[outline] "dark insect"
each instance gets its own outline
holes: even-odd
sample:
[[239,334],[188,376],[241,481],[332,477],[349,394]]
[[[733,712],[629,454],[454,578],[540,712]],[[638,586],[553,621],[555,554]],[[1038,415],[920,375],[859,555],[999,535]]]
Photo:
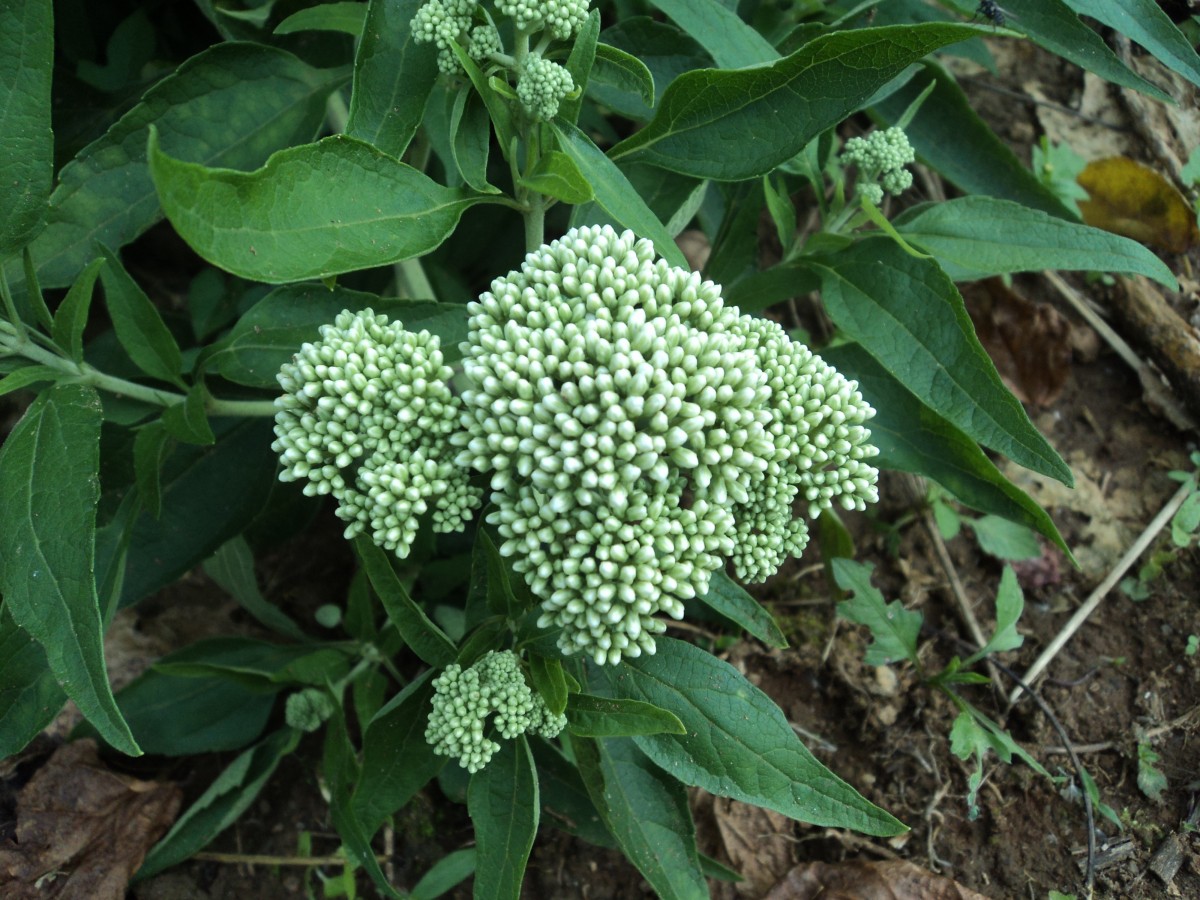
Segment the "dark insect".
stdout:
[[1004,27],[1006,23],[1006,18],[1005,13],[994,0],[980,0],[976,15],[989,19],[996,27]]

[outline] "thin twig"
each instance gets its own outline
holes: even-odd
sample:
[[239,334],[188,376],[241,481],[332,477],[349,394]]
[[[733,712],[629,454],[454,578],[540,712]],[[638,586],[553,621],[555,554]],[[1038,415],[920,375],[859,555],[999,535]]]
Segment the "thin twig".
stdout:
[[[1189,483],[1181,486],[1115,566],[1038,657],[1024,675],[1024,682],[1031,683],[1035,680],[1119,581],[1168,523],[1193,490],[1193,486]],[[1018,685],[1009,696],[1009,705],[1015,704],[1021,695],[1023,688],[1022,682],[1018,681]]]
[[[350,860],[342,856],[326,856],[314,857],[208,852],[199,852],[190,857],[195,860],[215,862],[225,864],[275,866],[288,866],[312,868],[326,866],[347,866]],[[380,854],[375,857],[381,863],[387,860],[386,855]]]

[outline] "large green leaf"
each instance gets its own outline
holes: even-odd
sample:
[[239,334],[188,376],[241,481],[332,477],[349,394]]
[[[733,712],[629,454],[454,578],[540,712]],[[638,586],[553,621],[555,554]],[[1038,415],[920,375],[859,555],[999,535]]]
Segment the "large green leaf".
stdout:
[[17,625],[5,608],[0,608],[0,658],[5,662],[0,668],[0,758],[7,758],[17,753],[53,720],[67,699],[54,677],[42,647]]
[[1095,19],[1140,44],[1157,60],[1182,75],[1196,85],[1200,85],[1200,59],[1192,45],[1155,0],[1063,0],[1076,13]]
[[202,848],[225,829],[235,822],[253,802],[283,757],[292,752],[299,741],[300,733],[293,729],[285,728],[271,735],[257,745],[238,756],[182,815],[163,839],[151,849],[134,880],[141,880],[183,861]]
[[247,173],[207,167],[174,159],[159,149],[155,132],[151,130],[149,155],[151,171],[164,211],[179,234],[206,260],[242,277],[275,284],[340,274],[420,256],[437,247],[450,235],[465,209],[489,197],[439,185],[421,172],[356,139],[340,135],[275,153],[261,169]]
[[0,97],[5,98],[0,105],[0,190],[0,261],[17,251],[33,237],[42,226],[53,178],[53,136],[51,132],[51,78],[53,63],[54,27],[51,0],[11,0],[0,5]]
[[893,222],[906,239],[932,254],[954,280],[970,280],[1006,273],[1046,269],[1091,270],[1136,273],[1154,279],[1173,291],[1177,289],[1177,282],[1168,267],[1148,249],[1130,239],[1096,228],[1061,219],[1013,202],[975,195],[927,205]]
[[[1150,82],[1130,70],[1108,46],[1098,33],[1084,23],[1068,4],[1060,0],[1006,0],[1001,6],[1008,13],[1006,26],[1024,33],[1044,48],[1113,83],[1137,90],[1164,102],[1171,102],[1171,98]],[[1092,0],[1086,0],[1081,11],[1091,16]]]
[[277,374],[284,363],[289,362],[303,343],[319,341],[321,326],[332,322],[342,310],[358,311],[369,308],[403,322],[406,329],[413,331],[427,330],[441,338],[442,351],[449,364],[460,358],[459,345],[467,336],[467,314],[464,306],[426,301],[382,299],[377,295],[336,287],[331,290],[315,283],[277,287],[252,307],[237,322],[218,350],[207,357],[206,365],[228,380],[247,386],[278,390]]
[[374,145],[384,152],[398,158],[404,152],[421,122],[428,99],[438,74],[436,62],[437,49],[433,43],[418,44],[413,41],[410,24],[415,13],[425,0],[370,0],[362,39],[356,55],[349,119],[345,133]]
[[963,24],[933,23],[836,32],[818,37],[772,65],[740,70],[699,70],[681,75],[665,90],[653,121],[611,150],[614,159],[630,156],[682,174],[731,181],[759,177],[797,154],[814,137],[856,111],[884,84],[931,51],[979,33],[980,27]]
[[648,68],[640,59],[618,48],[602,43],[597,45],[596,54],[587,89],[590,96],[619,113],[632,118],[646,118],[655,98],[655,86],[652,74]]
[[710,589],[699,601],[736,624],[768,646],[777,649],[787,647],[787,641],[770,613],[722,570],[715,573],[710,582]]
[[55,679],[114,748],[133,756],[141,753],[112,696],[105,667],[101,618],[94,575],[96,508],[99,498],[99,442],[102,417],[99,399],[93,388],[78,384],[59,384],[41,392],[0,448],[0,594],[12,619],[42,646]]
[[877,412],[869,423],[873,443],[881,451],[875,463],[882,468],[916,473],[935,481],[965,505],[982,512],[998,515],[1037,531],[1052,541],[1070,557],[1070,551],[1049,515],[1020,489],[1005,477],[974,440],[921,402],[858,344],[845,344],[821,351],[823,358],[845,375],[857,380],[864,397]]
[[216,444],[208,447],[180,445],[166,462],[161,478],[161,515],[157,518],[144,512],[133,525],[121,603],[122,607],[132,604],[169,583],[205,559],[236,534],[240,533],[262,508],[269,495],[278,463],[269,448],[271,438],[270,422],[259,419],[237,420],[215,419]]
[[323,686],[328,683],[337,683],[348,675],[351,661],[345,650],[335,645],[312,642],[286,645],[244,636],[226,636],[200,640],[161,659],[155,665],[155,669],[165,674],[188,678],[222,677],[256,691],[274,693],[289,685]]
[[840,252],[809,262],[822,280],[822,299],[831,317],[846,336],[858,342],[918,398],[976,440],[1031,469],[1073,485],[1070,469],[1032,424],[1016,398],[1007,389],[974,332],[962,300],[952,282],[931,259],[913,257],[888,237],[867,238]]
[[537,771],[526,739],[523,735],[505,742],[484,768],[472,775],[468,791],[468,808],[475,830],[477,857],[474,896],[480,900],[519,899],[526,865],[538,827],[540,808]]
[[720,69],[733,69],[773,62],[780,55],[766,39],[737,15],[735,3],[733,9],[717,0],[651,0],[652,4],[670,18],[709,52]]
[[[102,137],[85,148],[60,173],[58,185],[51,197],[47,228],[31,245],[43,287],[66,287],[94,255],[93,244],[98,240],[115,249],[129,243],[162,217],[146,161],[146,142],[149,125],[156,126],[164,150],[177,158],[213,166],[248,168],[261,165],[273,151],[311,139],[324,118],[326,96],[347,77],[344,70],[316,70],[284,51],[261,45],[230,43],[213,46],[184,63],[175,74],[161,80]],[[20,280],[14,269],[11,280]]]
[[624,227],[631,229],[639,236],[650,240],[659,254],[673,265],[688,269],[687,261],[675,243],[674,238],[645,202],[614,162],[597,147],[587,135],[574,125],[558,120],[552,124],[564,152],[576,165],[595,193],[596,202]]
[[906,830],[899,821],[873,805],[823,765],[803,746],[778,706],[734,668],[701,649],[681,641],[659,637],[657,653],[630,660],[618,667],[589,667],[589,684],[615,696],[646,701],[677,714],[688,732],[684,735],[661,734],[634,738],[639,748],[661,767],[680,780],[713,793],[772,809],[799,820],[825,826],[849,828],[868,834],[891,835]]
[[377,713],[366,728],[363,740],[362,774],[353,799],[355,815],[369,835],[373,835],[387,817],[403,806],[419,790],[435,776],[446,762],[446,757],[435,755],[425,738],[434,671],[428,670],[412,682]]
[[593,802],[624,853],[648,881],[658,896],[667,900],[699,900],[710,896],[700,865],[695,844],[695,827],[688,805],[687,792],[680,782],[651,762],[629,738],[614,738],[605,740],[573,742],[582,775]]

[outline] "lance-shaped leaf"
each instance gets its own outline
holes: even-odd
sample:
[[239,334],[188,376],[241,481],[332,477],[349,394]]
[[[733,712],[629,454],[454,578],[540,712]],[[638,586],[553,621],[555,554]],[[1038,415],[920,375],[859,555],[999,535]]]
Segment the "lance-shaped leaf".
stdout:
[[887,237],[865,239],[844,250],[808,263],[822,280],[822,298],[831,317],[848,337],[858,342],[917,397],[977,441],[1009,456],[1017,463],[1073,486],[1071,470],[1032,424],[1018,401],[1008,390],[978,340],[957,289],[932,259],[913,257]]
[[1192,45],[1155,0],[1064,0],[1078,14],[1090,16],[1140,44],[1157,60],[1182,75],[1196,85],[1200,85],[1200,59]]
[[53,137],[51,131],[51,81],[54,35],[51,0],[12,0],[0,5],[0,96],[5,100],[0,105],[0,205],[0,261],[17,251],[35,235],[43,224],[53,176]]
[[355,549],[372,584],[392,622],[419,658],[431,665],[443,667],[455,662],[456,646],[410,596],[393,569],[388,555],[366,536],[359,536],[354,542]]
[[477,849],[475,897],[518,900],[526,865],[538,827],[540,806],[537,771],[526,738],[522,735],[511,741],[503,741],[501,748],[484,768],[472,775],[468,791],[468,808],[475,830]]
[[770,612],[761,605],[723,571],[717,571],[711,578],[709,591],[699,601],[736,624],[770,647],[777,649],[788,646],[786,640]]
[[799,153],[811,139],[857,110],[881,87],[909,66],[937,48],[977,35],[982,29],[965,24],[931,23],[834,32],[817,38],[771,65],[739,70],[698,70],[681,75],[665,90],[653,121],[612,150],[613,159],[630,156],[670,170],[699,177],[733,181],[759,177]]
[[652,4],[664,13],[707,50],[721,69],[733,69],[773,62],[780,56],[771,43],[737,15],[735,2],[732,9],[722,2],[697,2],[693,0],[652,0]]
[[149,147],[150,167],[163,209],[178,233],[205,259],[241,277],[274,283],[325,277],[413,258],[433,250],[449,236],[466,208],[487,198],[464,190],[447,188],[367,143],[341,135],[278,152],[258,171],[244,173],[183,162],[161,152],[152,129]]
[[102,415],[99,398],[92,388],[78,384],[59,384],[41,393],[0,447],[0,588],[8,615],[41,645],[59,685],[114,748],[133,756],[141,753],[117,707],[109,685],[104,660],[101,616],[94,577],[96,509],[99,498],[99,444]]
[[426,0],[370,0],[354,67],[353,87],[346,133],[374,145],[384,152],[397,157],[403,154],[422,120],[427,102],[438,74],[436,61],[437,49],[433,43],[418,44],[412,40],[411,20]]
[[180,376],[182,361],[178,345],[155,307],[141,288],[129,275],[113,251],[99,244],[98,249],[106,262],[100,273],[110,316],[119,341],[133,362],[145,373],[159,379],[183,386]]
[[687,732],[682,735],[664,734],[634,737],[638,747],[660,766],[686,784],[774,810],[798,820],[826,826],[849,828],[868,834],[891,835],[906,830],[900,822],[865,799],[821,763],[801,743],[779,707],[732,666],[685,642],[659,637],[657,653],[626,661],[620,667],[588,667],[590,688],[615,696],[645,701],[677,714]]
[[685,730],[678,717],[672,713],[646,702],[620,698],[598,697],[590,694],[576,693],[570,695],[567,716],[571,734],[588,737],[623,737],[627,736],[664,733],[683,734]]
[[53,720],[67,699],[55,679],[42,647],[14,622],[7,610],[0,608],[0,658],[5,662],[0,668],[0,759],[14,756]]
[[[131,241],[160,219],[162,214],[146,162],[147,128],[155,125],[165,151],[178,158],[206,165],[251,168],[262,164],[273,151],[311,139],[324,118],[326,96],[347,77],[345,70],[315,69],[280,49],[247,43],[225,43],[199,53],[148,91],[139,103],[63,168],[51,199],[46,228],[31,245],[42,285],[51,288],[67,286],[94,255],[93,244],[99,240],[115,250]],[[21,278],[18,265],[9,271],[14,282]]]

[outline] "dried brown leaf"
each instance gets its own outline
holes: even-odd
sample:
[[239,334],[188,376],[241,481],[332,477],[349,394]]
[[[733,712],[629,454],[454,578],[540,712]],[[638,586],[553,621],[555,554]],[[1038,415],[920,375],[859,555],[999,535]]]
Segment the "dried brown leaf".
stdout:
[[149,848],[165,833],[179,811],[180,791],[176,785],[144,781],[111,771],[98,759],[95,741],[85,740],[61,746],[18,795],[16,838],[0,846],[0,895],[9,900],[67,900],[86,897],[90,900],[120,900],[125,896],[127,884],[142,862]]
[[891,900],[988,900],[985,896],[962,886],[951,880],[934,874],[906,861],[850,861],[834,864],[817,862],[798,865],[766,896],[765,900]]
[[793,863],[790,837],[793,826],[791,820],[777,813],[723,797],[716,797],[713,804],[713,814],[724,849],[732,867],[742,875],[744,881],[738,885],[738,891],[755,897],[760,896],[788,872]]
[[1195,212],[1180,192],[1158,172],[1131,159],[1118,156],[1090,162],[1076,180],[1089,194],[1089,201],[1079,203],[1081,214],[1087,224],[1137,240],[1160,249],[1178,253],[1185,252],[1200,241]]
[[1052,404],[1061,393],[1068,379],[1072,352],[1070,323],[1056,310],[1048,305],[1033,302],[1005,286],[1001,279],[990,279],[963,290],[969,312],[979,338],[1005,382],[1017,397],[1024,402],[1045,406]]

